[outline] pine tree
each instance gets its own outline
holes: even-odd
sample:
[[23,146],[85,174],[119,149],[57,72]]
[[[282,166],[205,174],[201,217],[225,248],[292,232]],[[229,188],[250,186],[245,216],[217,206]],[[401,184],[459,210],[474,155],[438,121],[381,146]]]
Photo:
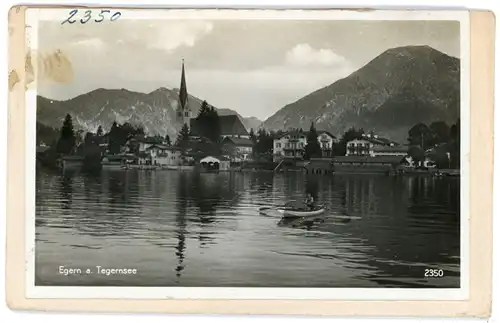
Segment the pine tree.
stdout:
[[207,101],[203,101],[202,103],[197,117],[199,118],[200,117],[206,115],[209,111],[209,107]]
[[213,143],[218,143],[220,139],[221,130],[220,121],[218,114],[214,107],[209,106],[207,102],[203,101],[198,115],[196,119],[197,129],[200,136],[210,139]]
[[100,124],[97,130],[96,134],[98,137],[102,137],[103,135],[103,130],[101,125]]
[[305,149],[304,159],[309,160],[307,159],[320,157],[322,156],[322,152],[321,147],[318,141],[318,135],[313,123],[311,123],[311,125],[307,138],[307,143]]
[[186,149],[189,142],[189,137],[190,133],[189,128],[187,124],[184,124],[182,128],[177,137],[176,144],[176,146],[182,149]]
[[70,114],[67,114],[63,123],[59,140],[57,144],[57,153],[62,154],[72,154],[74,151],[76,143],[76,138],[75,133],[72,122],[72,118]]
[[115,154],[119,153],[121,145],[120,144],[120,127],[115,120],[112,125],[110,130],[108,134],[108,148],[110,153]]
[[254,146],[257,140],[256,136],[254,132],[253,128],[251,128],[250,131],[249,135],[250,139],[253,143]]
[[169,147],[171,144],[171,140],[168,134],[165,136],[165,142]]

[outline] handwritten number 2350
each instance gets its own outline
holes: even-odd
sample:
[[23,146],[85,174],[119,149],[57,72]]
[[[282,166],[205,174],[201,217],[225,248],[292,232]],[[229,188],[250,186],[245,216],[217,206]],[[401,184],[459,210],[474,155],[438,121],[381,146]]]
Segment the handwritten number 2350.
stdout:
[[[69,17],[60,24],[62,24],[67,23],[72,24],[76,22],[76,19],[73,19],[76,14],[79,12],[76,8],[69,13]],[[85,10],[83,18],[80,19],[80,22],[83,24],[87,23],[92,17],[92,11],[90,10]],[[111,10],[100,10],[102,11],[98,14],[98,18],[94,19],[94,21],[98,23],[102,22],[105,18],[104,14],[109,14]],[[109,21],[114,21],[118,19],[121,15],[121,13],[119,12],[115,12],[109,19],[111,20]]]

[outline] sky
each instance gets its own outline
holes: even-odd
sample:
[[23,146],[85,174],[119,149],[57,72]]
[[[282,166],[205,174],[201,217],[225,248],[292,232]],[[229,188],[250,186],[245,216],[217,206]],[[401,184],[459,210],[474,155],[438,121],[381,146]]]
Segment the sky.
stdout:
[[215,107],[235,110],[245,117],[254,116],[264,120],[286,105],[312,92],[349,75],[389,48],[410,45],[428,45],[448,55],[459,57],[460,46],[459,23],[455,21],[346,21],[238,20],[141,20],[119,19],[113,22],[106,22],[99,24],[67,24],[61,25],[60,21],[41,21],[38,30],[38,51],[44,53],[61,51],[70,62],[73,70],[73,80],[67,83],[40,82],[38,86],[39,95],[59,100],[72,98],[99,88],[125,89],[147,93],[161,87],[178,88],[180,84],[182,58],[185,62],[187,89],[190,95],[206,100]]

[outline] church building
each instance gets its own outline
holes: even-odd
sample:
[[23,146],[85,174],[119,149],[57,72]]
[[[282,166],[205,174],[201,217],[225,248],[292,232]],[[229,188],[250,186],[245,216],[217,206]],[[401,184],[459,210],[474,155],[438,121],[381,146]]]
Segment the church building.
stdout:
[[[178,98],[177,113],[178,122],[182,124],[182,125],[187,124],[193,136],[198,136],[199,128],[196,121],[196,117],[198,113],[199,107],[196,108],[195,115],[193,115],[192,105],[190,104],[187,90],[184,60],[183,59],[180,89]],[[221,130],[221,140],[227,137],[232,138],[242,138],[249,139],[249,133],[237,115],[219,115]]]
[[182,125],[187,124],[190,128],[190,121],[192,117],[192,111],[190,107],[186,83],[184,63],[184,59],[182,62],[182,69],[180,89],[178,99],[177,112],[177,116],[178,120]]

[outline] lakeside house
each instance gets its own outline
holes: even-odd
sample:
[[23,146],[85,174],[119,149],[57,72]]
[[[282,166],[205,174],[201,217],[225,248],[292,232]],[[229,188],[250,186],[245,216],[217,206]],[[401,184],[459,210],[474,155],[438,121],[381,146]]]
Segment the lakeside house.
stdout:
[[[276,162],[286,158],[293,159],[302,159],[304,155],[307,142],[307,137],[309,133],[308,131],[293,130],[284,133],[273,139],[273,161]],[[332,157],[332,150],[334,144],[338,143],[338,139],[333,135],[326,131],[317,131],[318,136],[317,139],[320,145],[322,152],[322,157]]]
[[211,156],[207,156],[199,161],[199,166],[201,171],[204,172],[209,172],[228,171],[230,167],[230,161],[223,158],[218,158]]
[[181,164],[181,152],[178,148],[161,144],[153,143],[155,144],[145,143],[139,143],[138,164],[141,165],[166,166],[177,166]]
[[405,158],[400,156],[371,156],[367,155],[363,156],[358,156],[353,155],[349,156],[337,156],[332,159],[333,170],[336,172],[354,172],[358,173],[363,172],[374,173],[392,171],[398,168],[404,162]]
[[397,143],[388,139],[381,137],[377,135],[367,134],[363,134],[361,138],[359,138],[346,142],[346,156],[373,156],[371,157],[380,156],[405,156],[407,153],[407,147],[401,146]]
[[120,169],[124,167],[129,164],[133,164],[138,162],[137,161],[138,157],[132,154],[118,154],[114,155],[103,155],[102,159],[101,160],[101,164],[103,169]]
[[231,137],[228,136],[223,139],[222,142],[223,151],[227,154],[231,161],[236,162],[248,161],[252,159],[253,145],[253,141],[247,138]]
[[406,146],[397,145],[395,146],[377,146],[373,147],[371,151],[370,156],[374,157],[379,156],[398,156],[403,157],[407,156],[408,152],[408,147]]

